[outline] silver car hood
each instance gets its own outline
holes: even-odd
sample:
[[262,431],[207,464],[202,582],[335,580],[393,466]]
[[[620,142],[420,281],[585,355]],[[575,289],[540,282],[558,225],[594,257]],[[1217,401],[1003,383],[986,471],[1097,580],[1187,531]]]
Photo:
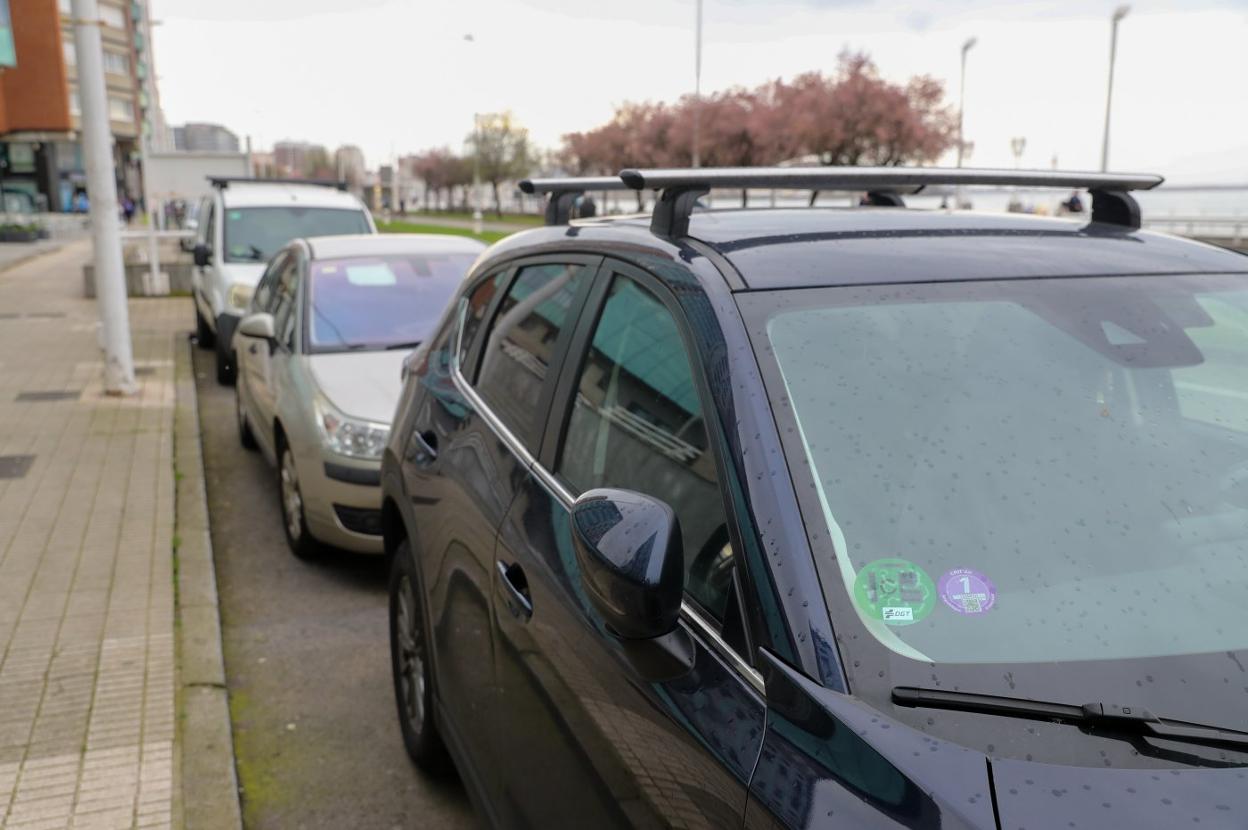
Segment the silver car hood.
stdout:
[[391,423],[401,390],[401,365],[409,351],[400,349],[391,351],[380,351],[315,354],[308,356],[308,366],[317,386],[332,405],[346,415],[386,424]]

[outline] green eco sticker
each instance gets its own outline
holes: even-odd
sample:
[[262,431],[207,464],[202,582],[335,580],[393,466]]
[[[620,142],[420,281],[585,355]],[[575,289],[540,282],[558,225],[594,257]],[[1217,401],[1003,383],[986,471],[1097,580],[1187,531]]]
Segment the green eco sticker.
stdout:
[[925,619],[935,607],[937,596],[935,584],[926,572],[915,563],[900,558],[879,559],[863,567],[855,578],[854,597],[859,609],[868,617],[893,626],[909,625]]

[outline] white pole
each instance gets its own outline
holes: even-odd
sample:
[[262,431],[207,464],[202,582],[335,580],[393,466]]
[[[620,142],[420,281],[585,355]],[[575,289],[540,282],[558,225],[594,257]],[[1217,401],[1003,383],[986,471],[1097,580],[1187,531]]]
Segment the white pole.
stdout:
[[956,167],[961,168],[963,164],[964,144],[963,123],[964,111],[966,64],[968,51],[975,46],[978,38],[972,37],[963,43],[961,50],[961,66],[959,96],[958,125],[957,130],[957,158]]
[[700,112],[701,106],[700,86],[702,55],[703,23],[703,0],[697,0],[696,5],[695,65],[695,83],[694,108],[692,122],[692,167],[696,168],[700,166]]
[[1131,6],[1123,5],[1115,10],[1111,19],[1111,39],[1109,59],[1108,87],[1101,162],[1101,172],[1107,171],[1108,167],[1109,141],[1110,137],[1110,122],[1116,53],[1116,44],[1119,21],[1129,12]]
[[478,113],[474,113],[474,141],[473,166],[473,232],[479,235],[483,233],[483,217],[481,207],[479,156],[481,151],[481,142],[480,119]]
[[94,250],[96,296],[102,325],[105,356],[104,389],[108,395],[132,395],[136,391],[121,243],[111,135],[103,69],[98,0],[72,0],[84,157],[87,169],[88,193]]

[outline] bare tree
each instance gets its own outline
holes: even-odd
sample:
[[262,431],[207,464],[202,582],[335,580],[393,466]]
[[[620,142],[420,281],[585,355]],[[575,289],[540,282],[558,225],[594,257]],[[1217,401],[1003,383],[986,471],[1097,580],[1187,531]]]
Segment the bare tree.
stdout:
[[470,149],[469,162],[475,161],[482,180],[491,183],[496,214],[502,217],[499,182],[520,178],[528,173],[532,153],[527,130],[518,124],[510,112],[480,115],[478,122],[478,127],[467,139],[467,144]]

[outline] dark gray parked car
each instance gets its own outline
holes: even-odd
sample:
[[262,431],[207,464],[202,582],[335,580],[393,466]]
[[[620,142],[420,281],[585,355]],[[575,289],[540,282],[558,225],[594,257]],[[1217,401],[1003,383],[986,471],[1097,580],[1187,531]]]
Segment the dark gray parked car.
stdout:
[[[426,770],[454,761],[487,820],[503,827],[1243,827],[1248,810],[1248,630],[1240,616],[1248,589],[1248,258],[1217,248],[1142,231],[1131,190],[1156,186],[1158,177],[985,171],[816,169],[625,171],[620,179],[529,182],[550,195],[549,227],[514,235],[483,254],[429,342],[407,361],[405,386],[383,461],[383,530],[390,555],[392,654],[400,724],[409,753]],[[1091,221],[905,210],[903,194],[933,183],[1047,185],[1090,189]],[[868,208],[696,211],[710,186],[864,190]],[[654,216],[566,223],[577,193],[626,186],[662,190]]]

